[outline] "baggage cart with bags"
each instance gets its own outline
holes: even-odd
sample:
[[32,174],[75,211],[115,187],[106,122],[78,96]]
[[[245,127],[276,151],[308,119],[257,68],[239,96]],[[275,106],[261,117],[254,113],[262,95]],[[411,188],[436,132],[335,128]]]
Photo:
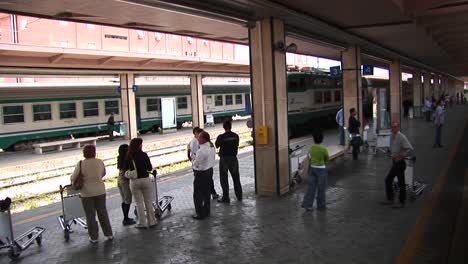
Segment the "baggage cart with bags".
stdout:
[[15,259],[19,257],[22,251],[26,250],[30,245],[36,242],[39,247],[42,243],[42,234],[46,229],[42,227],[35,227],[30,229],[19,236],[15,238],[14,237],[12,218],[11,217],[10,204],[8,204],[7,208],[1,208],[4,210],[0,210],[0,249],[8,249],[8,255],[11,259]]
[[87,229],[86,221],[82,219],[85,215],[81,200],[80,193],[79,191],[73,189],[72,185],[66,185],[64,186],[60,185],[60,193],[62,205],[62,215],[57,217],[59,224],[64,231],[64,235],[65,241],[68,241],[71,233],[73,233],[72,225],[75,224],[79,225],[86,229]]

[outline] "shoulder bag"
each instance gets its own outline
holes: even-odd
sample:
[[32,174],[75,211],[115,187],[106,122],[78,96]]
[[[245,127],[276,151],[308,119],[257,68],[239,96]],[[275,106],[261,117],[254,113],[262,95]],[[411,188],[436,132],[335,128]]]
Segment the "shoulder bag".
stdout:
[[134,167],[134,169],[132,170],[127,170],[124,174],[125,178],[130,179],[134,179],[138,178],[137,169],[135,162],[132,160]]
[[83,187],[83,176],[81,172],[81,162],[80,160],[78,167],[79,165],[79,171],[77,176],[74,181],[73,180],[72,186],[74,190],[81,190]]

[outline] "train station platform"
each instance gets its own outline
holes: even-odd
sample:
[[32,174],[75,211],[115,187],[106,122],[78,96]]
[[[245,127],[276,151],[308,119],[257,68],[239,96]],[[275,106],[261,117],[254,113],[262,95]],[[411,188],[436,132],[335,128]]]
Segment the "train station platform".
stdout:
[[[108,207],[115,238],[112,242],[101,239],[97,244],[89,244],[86,230],[76,227],[68,243],[64,241],[63,234],[55,218],[61,213],[60,203],[14,215],[15,231],[17,235],[31,226],[42,226],[47,229],[44,234],[42,247],[32,246],[22,254],[17,263],[395,263],[396,259],[404,263],[444,263],[448,261],[430,261],[447,257],[446,248],[440,248],[441,244],[427,243],[446,235],[448,240],[455,241],[452,222],[467,214],[458,214],[459,205],[466,205],[460,180],[466,174],[466,163],[468,107],[456,106],[447,110],[447,121],[442,134],[443,148],[432,148],[434,132],[433,125],[420,119],[403,120],[402,129],[415,148],[417,159],[415,177],[429,185],[422,195],[411,201],[401,210],[379,204],[384,200],[384,179],[391,163],[387,156],[362,153],[358,161],[353,161],[348,153],[329,167],[327,198],[327,209],[323,211],[305,211],[299,207],[307,185],[299,185],[290,193],[279,198],[259,197],[255,195],[253,155],[246,153],[239,156],[241,179],[244,191],[243,202],[232,201],[229,205],[212,202],[211,218],[200,221],[193,220],[192,184],[193,178],[189,169],[159,183],[159,195],[171,195],[175,197],[172,210],[153,229],[141,230],[130,227],[123,227],[121,223],[120,200],[116,189],[108,193]],[[216,188],[221,191],[217,166],[214,175]],[[5,251],[0,251],[0,262],[9,263]],[[448,207],[460,217],[446,216]],[[453,245],[464,246],[463,244],[449,243]]]

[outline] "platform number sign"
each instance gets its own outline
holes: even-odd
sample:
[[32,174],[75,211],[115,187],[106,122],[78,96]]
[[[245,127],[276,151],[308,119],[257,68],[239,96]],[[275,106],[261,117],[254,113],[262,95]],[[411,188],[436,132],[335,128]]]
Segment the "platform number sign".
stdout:
[[340,77],[341,75],[341,67],[339,66],[332,66],[334,67],[330,67],[330,73],[331,77]]
[[374,73],[374,67],[370,65],[363,65],[363,75],[373,75]]

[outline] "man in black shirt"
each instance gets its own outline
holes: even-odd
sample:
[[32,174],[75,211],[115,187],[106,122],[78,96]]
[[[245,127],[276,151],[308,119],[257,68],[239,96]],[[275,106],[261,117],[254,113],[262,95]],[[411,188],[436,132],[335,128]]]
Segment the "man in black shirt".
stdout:
[[219,153],[220,158],[219,165],[219,169],[221,186],[223,191],[223,197],[217,202],[224,203],[230,203],[229,193],[228,170],[231,175],[233,180],[235,193],[238,200],[241,201],[242,199],[242,189],[240,181],[239,166],[237,157],[239,142],[239,136],[235,133],[231,131],[232,126],[231,121],[224,121],[223,126],[226,132],[218,136],[215,143],[216,148],[220,148]]
[[114,118],[114,113],[112,112],[109,117],[107,123],[109,137],[110,141],[114,141],[113,135],[114,131],[114,127],[115,123]]
[[361,125],[361,124],[356,118],[357,113],[355,108],[351,108],[350,111],[350,115],[348,124],[349,128],[348,130],[350,135],[351,139],[350,143],[353,148],[352,152],[353,160],[358,160],[359,149],[361,142],[361,137],[359,133],[359,129]]

